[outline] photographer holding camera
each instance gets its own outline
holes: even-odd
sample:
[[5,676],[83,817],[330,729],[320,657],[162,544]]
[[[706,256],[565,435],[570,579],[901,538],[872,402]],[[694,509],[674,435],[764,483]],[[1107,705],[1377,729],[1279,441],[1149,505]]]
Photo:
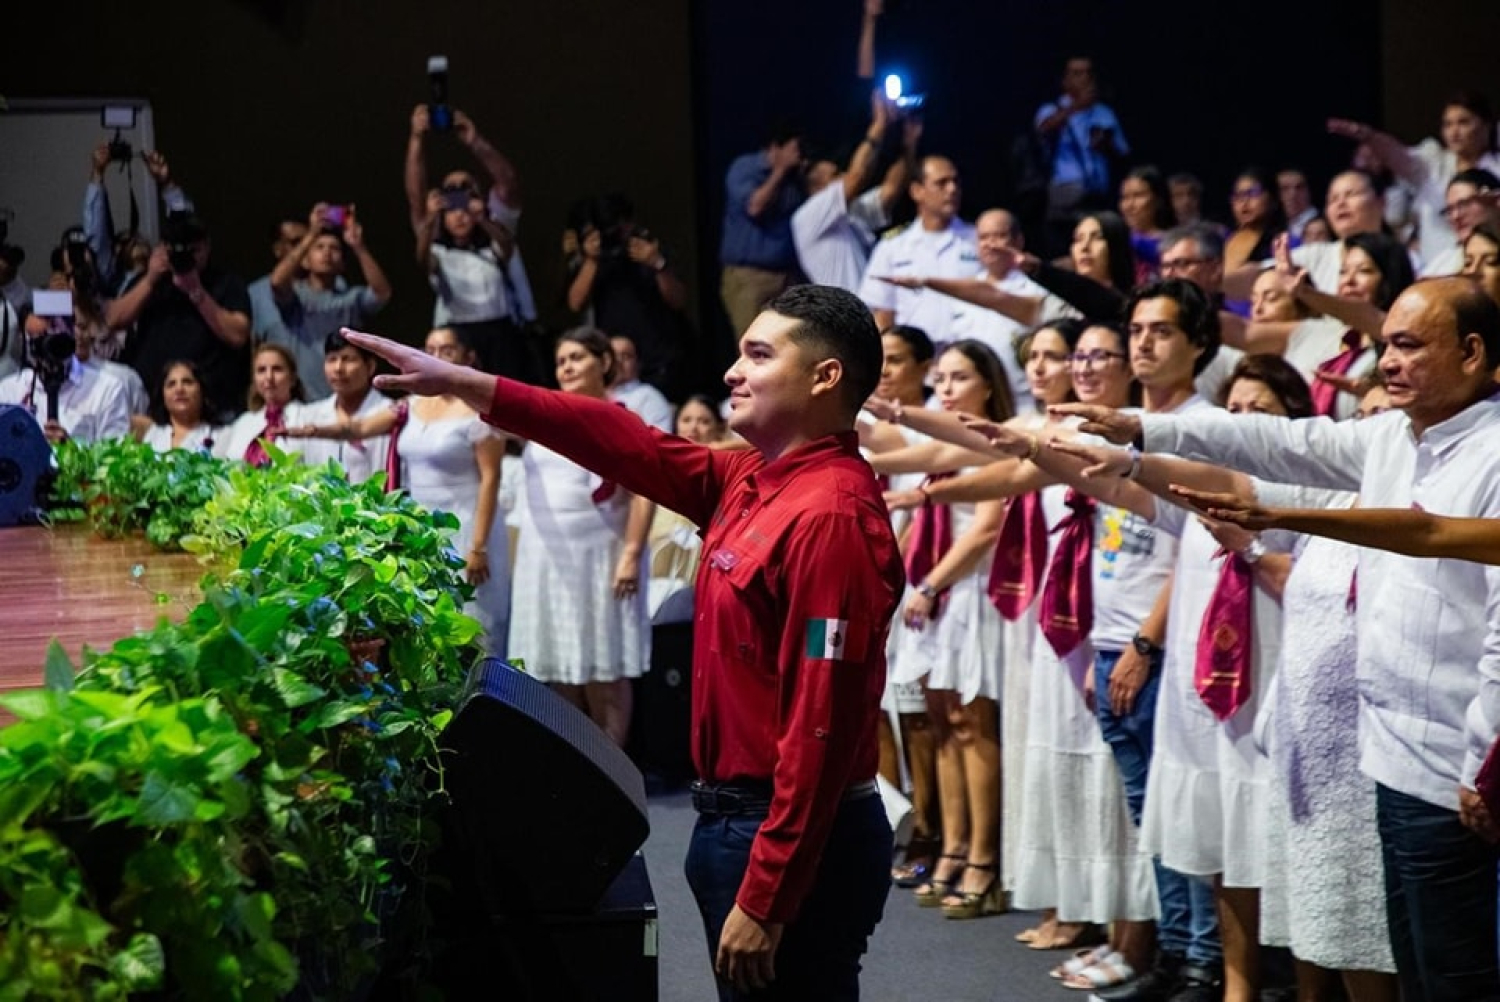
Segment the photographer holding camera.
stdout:
[[[127,164],[133,154],[129,145],[121,142],[106,142],[96,147],[91,155],[90,176],[83,203],[83,230],[93,254],[99,283],[98,291],[101,298],[110,298],[122,292],[145,267],[145,261],[135,261],[130,252],[130,245],[137,229],[135,218],[129,231],[116,234],[104,180],[106,171],[111,163]],[[193,211],[193,204],[183,189],[172,179],[168,162],[160,151],[141,152],[141,158],[157,186],[160,199],[167,214]]]
[[[178,359],[195,363],[202,374],[207,398],[224,403],[244,400],[249,376],[250,305],[244,281],[213,266],[208,229],[195,214],[171,213],[164,222],[162,243],[152,250],[145,272],[126,292],[109,304],[104,319],[111,329],[134,326],[133,334],[127,339],[125,358],[138,372],[146,385],[159,385],[165,363]],[[233,416],[239,408],[229,414],[212,416],[217,419]]]
[[[346,326],[358,328],[391,299],[391,285],[364,240],[362,227],[356,218],[355,206],[331,206],[320,202],[312,208],[307,227],[297,244],[280,257],[270,276],[270,286],[283,322],[269,330],[267,340],[285,345],[293,354],[306,391],[314,398],[326,397],[332,390],[324,374],[325,346],[328,336]],[[351,286],[344,282],[345,246],[353,253],[368,284]]]
[[432,122],[427,104],[413,109],[404,176],[419,262],[428,273],[436,295],[434,327],[458,327],[479,352],[482,369],[535,383],[539,375],[522,327],[537,319],[533,295],[514,235],[521,211],[518,178],[513,165],[480,134],[475,123],[462,111],[452,109],[454,135],[472,153],[492,179],[487,198],[476,176],[466,171],[452,171],[444,177],[441,188],[428,190],[424,150]]
[[680,395],[681,367],[687,322],[684,312],[688,290],[671,268],[657,236],[634,221],[634,206],[625,195],[616,193],[576,204],[562,242],[568,269],[567,305],[573,312],[591,314],[591,323],[611,335],[626,335],[635,343],[639,357],[639,378],[671,397]]
[[[64,316],[41,316],[32,310],[25,323],[26,363],[20,370],[0,379],[0,404],[16,404],[28,410],[53,446],[71,438],[85,443],[127,435],[130,430],[130,414],[126,384],[101,369],[84,365],[77,356],[71,318]],[[56,415],[51,415],[51,398],[56,397]],[[52,295],[43,291],[38,297]]]

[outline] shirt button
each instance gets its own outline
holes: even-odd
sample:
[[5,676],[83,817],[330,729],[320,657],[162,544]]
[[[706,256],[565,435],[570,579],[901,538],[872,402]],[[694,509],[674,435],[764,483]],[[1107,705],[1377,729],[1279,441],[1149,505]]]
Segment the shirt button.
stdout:
[[826,731],[821,728],[817,728],[814,732],[815,737],[820,738],[820,739],[826,737]]
[[750,512],[748,508],[741,510],[740,515],[741,519],[749,517]]

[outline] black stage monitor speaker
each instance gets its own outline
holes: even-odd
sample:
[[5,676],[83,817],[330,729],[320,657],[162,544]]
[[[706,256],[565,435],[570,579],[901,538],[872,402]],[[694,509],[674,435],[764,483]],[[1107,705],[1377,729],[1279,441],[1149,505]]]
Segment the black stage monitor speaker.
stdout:
[[22,406],[0,405],[0,528],[35,520],[40,500],[39,488],[44,476],[51,471],[52,452],[40,428],[30,414]]
[[455,716],[440,740],[446,755],[446,783],[452,798],[450,824],[457,829],[472,874],[450,873],[454,881],[476,880],[483,907],[492,915],[586,912],[594,908],[650,833],[643,778],[624,753],[589,718],[542,683],[498,659],[489,658],[475,668]]

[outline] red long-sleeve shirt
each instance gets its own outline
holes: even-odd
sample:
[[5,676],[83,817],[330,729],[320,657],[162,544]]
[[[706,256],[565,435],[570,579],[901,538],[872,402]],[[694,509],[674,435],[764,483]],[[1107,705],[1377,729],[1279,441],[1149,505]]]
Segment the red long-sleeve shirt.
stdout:
[[885,675],[885,639],[904,581],[900,557],[873,473],[858,453],[854,432],[819,439],[769,462],[757,451],[709,449],[650,428],[628,410],[586,397],[544,390],[499,378],[487,421],[553,449],[597,473],[698,523],[704,543],[697,584],[693,660],[692,752],[699,775],[708,782],[770,781],[774,790],[769,813],[756,838],[736,902],[747,914],[763,922],[790,922],[811,886],[845,788],[876,775],[877,723]]

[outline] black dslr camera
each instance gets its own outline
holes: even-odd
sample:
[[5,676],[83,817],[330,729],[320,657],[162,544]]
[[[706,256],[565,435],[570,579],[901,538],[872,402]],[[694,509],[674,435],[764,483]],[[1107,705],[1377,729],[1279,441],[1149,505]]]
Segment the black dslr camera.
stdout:
[[163,242],[167,249],[170,267],[175,274],[184,274],[194,271],[198,265],[195,245],[207,237],[206,229],[195,215],[185,212],[173,212],[167,217],[163,229]]

